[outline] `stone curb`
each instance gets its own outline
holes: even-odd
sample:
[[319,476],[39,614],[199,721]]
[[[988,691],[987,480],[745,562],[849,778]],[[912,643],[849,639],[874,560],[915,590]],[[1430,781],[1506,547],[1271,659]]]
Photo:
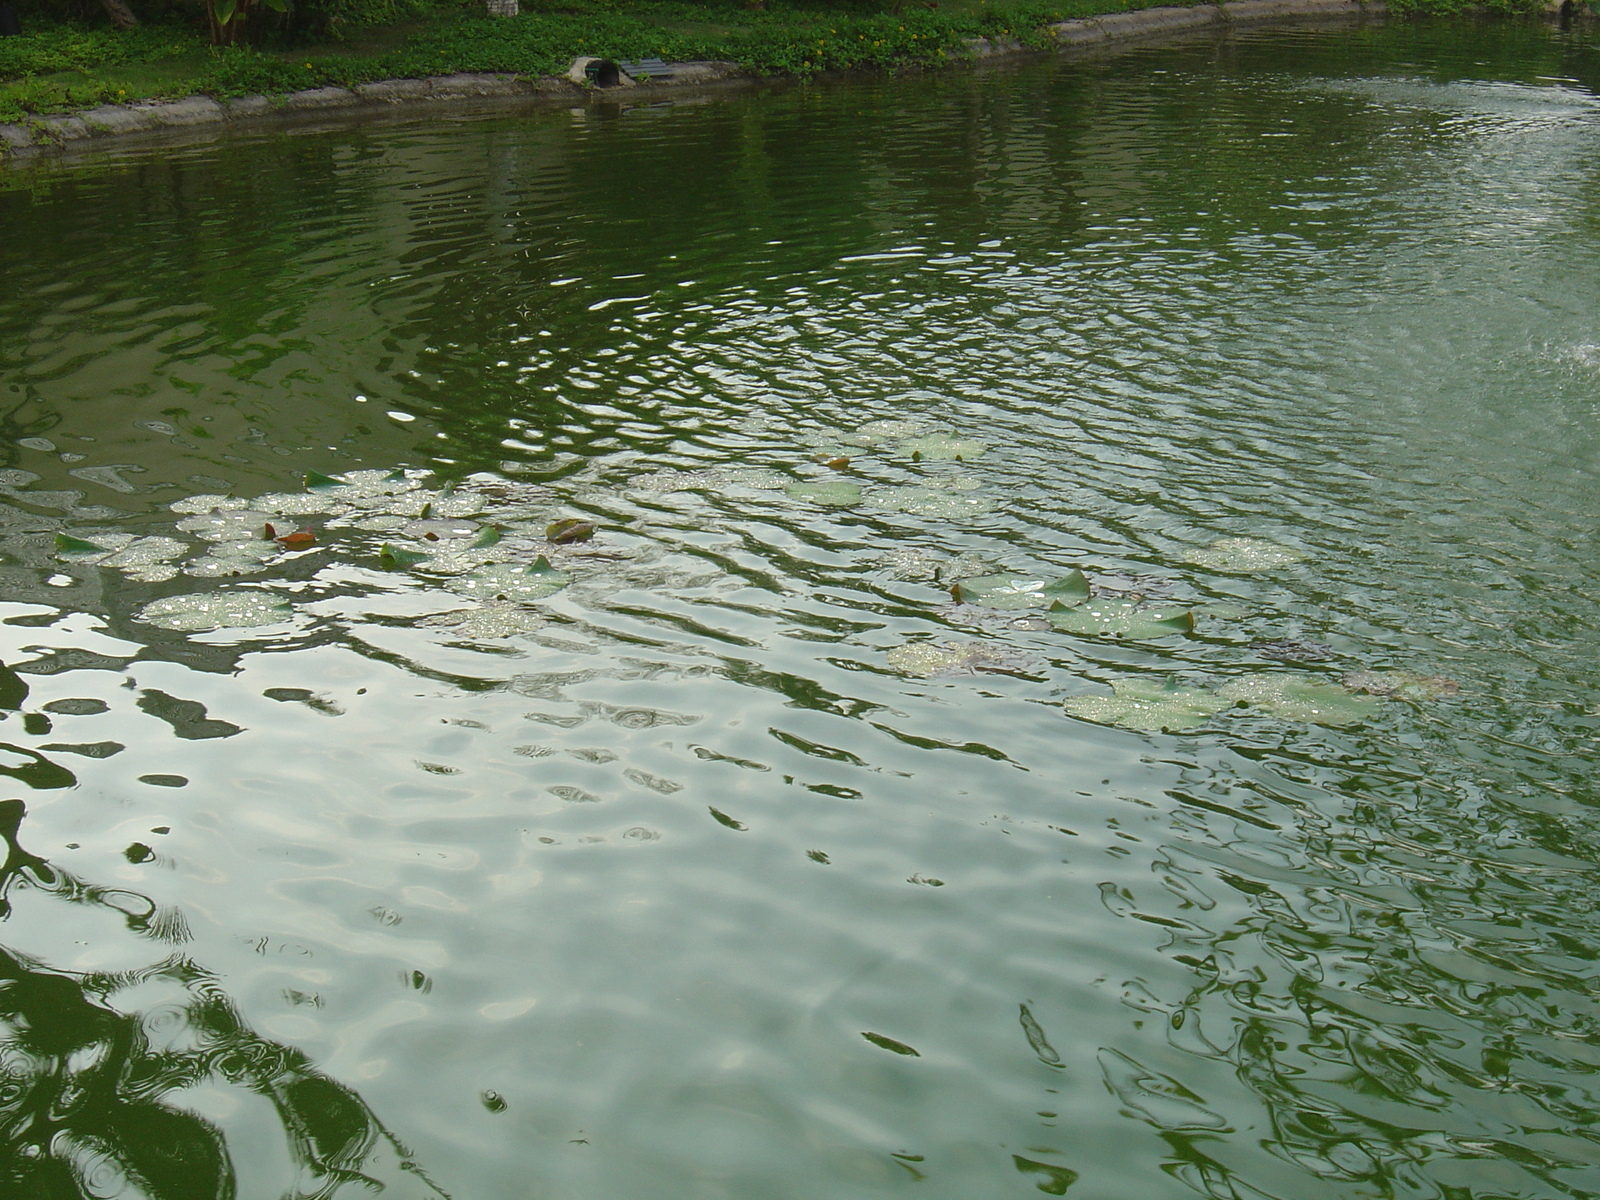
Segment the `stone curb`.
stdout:
[[[253,96],[221,101],[200,95],[177,101],[105,105],[80,113],[36,117],[24,123],[0,124],[0,158],[18,156],[75,142],[212,124],[336,110],[380,110],[402,104],[488,98],[580,98],[593,93],[565,76],[530,78],[504,74],[458,74],[421,79],[396,79],[360,85],[353,88],[324,87],[276,96]],[[1229,0],[1191,7],[1159,7],[1066,21],[1048,28],[1058,47],[1067,48],[1199,28],[1308,17],[1381,15],[1385,10],[1383,0]],[[633,85],[628,92],[631,98],[667,89],[753,79],[753,74],[727,62],[671,63],[671,77]],[[978,38],[968,41],[966,57],[982,59],[1034,51],[1019,40]]]

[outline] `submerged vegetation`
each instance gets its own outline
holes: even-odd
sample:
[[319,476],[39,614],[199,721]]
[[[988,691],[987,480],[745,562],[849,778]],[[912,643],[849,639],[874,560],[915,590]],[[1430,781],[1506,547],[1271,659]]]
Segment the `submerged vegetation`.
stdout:
[[[564,72],[575,57],[587,55],[623,60],[729,61],[759,74],[806,77],[833,70],[910,68],[941,63],[976,38],[1001,38],[1045,48],[1050,23],[1152,6],[1135,0],[840,0],[808,3],[782,0],[529,0],[518,17],[488,18],[481,3],[445,0],[310,0],[298,5],[255,5],[250,26],[217,46],[213,7],[167,5],[159,22],[118,30],[101,18],[61,21],[59,6],[23,8],[24,33],[0,39],[0,122],[139,100],[172,100],[202,93],[220,98],[465,72],[492,72],[534,77]],[[1389,10],[1422,13],[1461,11],[1458,0],[1393,0]],[[1536,0],[1496,0],[1471,8],[1512,14],[1538,12]]]

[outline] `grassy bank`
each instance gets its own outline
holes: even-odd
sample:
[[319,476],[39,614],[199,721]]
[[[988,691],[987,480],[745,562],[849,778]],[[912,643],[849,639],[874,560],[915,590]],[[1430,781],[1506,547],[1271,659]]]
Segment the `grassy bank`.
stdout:
[[[1150,6],[1137,0],[909,0],[895,12],[871,5],[777,0],[760,10],[733,0],[524,0],[522,16],[509,19],[488,19],[480,5],[441,0],[437,4],[387,9],[408,19],[382,24],[339,21],[324,25],[316,37],[269,35],[251,47],[209,48],[200,22],[178,18],[124,32],[93,24],[28,21],[23,36],[0,38],[0,121],[144,99],[175,99],[199,93],[225,97],[462,72],[506,72],[532,76],[560,73],[579,54],[625,59],[730,60],[762,74],[805,76],[829,70],[933,64],[974,36],[1007,36],[1046,45],[1045,26],[1062,20]],[[1390,0],[1391,10],[1452,11],[1467,7],[1450,0]],[[1533,11],[1537,0],[1495,0],[1494,7],[1507,12]]]

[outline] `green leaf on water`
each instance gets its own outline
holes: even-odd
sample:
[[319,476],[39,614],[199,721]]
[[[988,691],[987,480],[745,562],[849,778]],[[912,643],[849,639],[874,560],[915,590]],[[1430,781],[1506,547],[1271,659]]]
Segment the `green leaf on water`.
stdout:
[[304,485],[307,489],[320,490],[345,486],[341,480],[313,471],[307,471],[304,477]]
[[708,811],[715,820],[726,827],[739,831],[748,831],[748,826],[725,813],[713,807],[709,807]]
[[416,552],[397,547],[389,543],[385,543],[380,547],[379,554],[380,560],[387,569],[406,568],[428,561],[430,556],[424,553]]
[[502,539],[501,529],[491,524],[483,526],[475,539],[471,542],[471,547],[475,549],[487,548],[496,544]]
[[1230,702],[1241,703],[1287,720],[1337,726],[1355,724],[1368,719],[1380,706],[1380,701],[1372,697],[1356,695],[1342,687],[1311,677],[1271,673],[1263,673],[1236,678],[1217,690],[1217,695]]
[[1049,583],[1036,576],[1007,574],[962,578],[951,587],[951,594],[957,603],[973,604],[1004,611],[1009,611],[1058,605],[1064,608],[1075,607],[1088,599],[1090,590],[1088,581],[1080,571],[1075,570],[1067,576]]
[[797,482],[789,485],[785,490],[787,496],[792,499],[812,502],[827,507],[844,507],[859,503],[862,494],[859,485],[843,479],[824,479],[820,480]]
[[382,477],[388,482],[397,482],[405,479],[406,475],[404,469],[400,468],[395,468]]
[[546,530],[546,539],[553,544],[563,545],[587,542],[595,535],[596,527],[593,523],[575,518],[565,518],[551,523]]
[[897,1054],[905,1056],[920,1057],[920,1052],[907,1044],[883,1035],[872,1032],[863,1031],[861,1036],[874,1045]]
[[1156,639],[1191,632],[1194,628],[1193,612],[1174,608],[1147,609],[1130,600],[1094,600],[1081,602],[1076,608],[1058,601],[1052,604],[1047,616],[1052,625],[1060,631],[1089,636],[1106,636],[1142,640]]
[[984,443],[943,433],[933,433],[900,442],[900,451],[917,461],[968,461],[982,456],[988,448]]
[[57,554],[63,557],[77,557],[95,554],[107,554],[111,552],[108,548],[58,531],[54,537],[54,543]]
[[1056,605],[1068,608],[1076,607],[1090,598],[1090,585],[1088,580],[1080,570],[1075,569],[1065,576],[1045,586],[1044,593]]
[[458,593],[483,599],[494,598],[525,601],[544,598],[566,587],[573,580],[570,574],[554,567],[542,554],[530,567],[507,562],[492,564],[470,574],[455,577],[445,582],[445,586]]
[[1203,689],[1186,689],[1174,682],[1155,684],[1137,680],[1122,680],[1112,684],[1114,696],[1084,696],[1072,697],[1063,702],[1063,708],[1070,715],[1086,720],[1138,730],[1182,731],[1204,723],[1211,715],[1229,707],[1229,701]]

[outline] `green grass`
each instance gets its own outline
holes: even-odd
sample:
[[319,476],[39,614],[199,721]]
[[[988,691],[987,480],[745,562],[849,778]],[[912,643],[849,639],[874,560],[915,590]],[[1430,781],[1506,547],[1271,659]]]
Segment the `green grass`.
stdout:
[[[529,0],[519,18],[494,20],[457,0],[441,0],[428,16],[384,26],[333,26],[343,37],[305,44],[212,50],[194,28],[180,25],[149,26],[130,32],[60,23],[0,41],[0,121],[78,110],[109,102],[177,98],[198,93],[224,97],[462,72],[505,72],[535,76],[562,72],[578,54],[621,59],[728,60],[765,75],[809,76],[824,71],[869,68],[894,69],[937,63],[973,36],[1010,36],[1041,47],[1048,43],[1045,26],[1062,19],[1149,6],[1137,0],[946,0],[933,9],[911,0],[897,13],[863,3],[851,6],[776,0],[766,10],[749,10],[735,0],[635,0]],[[1457,11],[1467,0],[1390,0],[1392,7],[1420,11]],[[1504,11],[1532,11],[1533,0],[1491,0]]]

